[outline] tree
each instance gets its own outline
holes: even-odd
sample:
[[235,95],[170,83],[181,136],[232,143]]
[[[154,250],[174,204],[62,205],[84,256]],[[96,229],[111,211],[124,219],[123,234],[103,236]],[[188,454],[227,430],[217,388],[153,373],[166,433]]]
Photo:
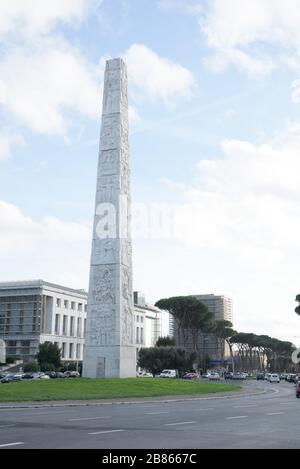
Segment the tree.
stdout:
[[61,352],[59,348],[56,344],[50,342],[46,342],[44,343],[39,345],[39,350],[36,356],[38,362],[40,366],[46,364],[53,365],[55,369],[58,369],[61,365]]
[[164,347],[142,348],[139,352],[138,366],[143,369],[155,375],[159,373],[164,369],[174,369],[178,370],[179,374],[192,369],[196,356],[194,352],[188,352],[184,349],[175,347]]
[[234,362],[232,350],[232,345],[230,341],[230,339],[235,333],[235,332],[232,327],[232,323],[230,321],[224,320],[216,320],[215,322],[215,326],[214,333],[216,336],[217,340],[220,344],[221,352],[221,360],[224,361],[225,347],[226,342],[229,346],[233,372],[234,372]]
[[[188,333],[189,325],[191,324],[191,320],[200,309],[204,305],[196,298],[192,296],[180,296],[178,297],[174,297],[162,299],[156,302],[155,306],[160,309],[168,311],[172,315],[177,326],[178,334],[178,345],[187,346]],[[181,338],[183,338],[183,344],[181,344]]]
[[36,372],[40,371],[40,369],[39,365],[35,362],[30,362],[26,364],[25,364],[23,368],[23,370],[25,373],[28,372]]
[[176,344],[176,340],[168,336],[165,337],[159,337],[156,343],[156,347],[167,346],[175,346]]

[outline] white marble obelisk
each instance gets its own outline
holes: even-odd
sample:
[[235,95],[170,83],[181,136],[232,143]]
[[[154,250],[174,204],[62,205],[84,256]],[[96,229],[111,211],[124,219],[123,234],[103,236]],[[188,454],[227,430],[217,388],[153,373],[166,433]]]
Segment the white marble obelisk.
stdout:
[[124,61],[120,58],[106,61],[104,87],[102,119],[96,195],[95,212],[90,272],[90,277],[83,371],[83,376],[92,378],[113,377],[136,377],[136,348],[134,342],[134,325],[132,287],[132,256],[130,226],[130,184],[128,126],[127,70]]

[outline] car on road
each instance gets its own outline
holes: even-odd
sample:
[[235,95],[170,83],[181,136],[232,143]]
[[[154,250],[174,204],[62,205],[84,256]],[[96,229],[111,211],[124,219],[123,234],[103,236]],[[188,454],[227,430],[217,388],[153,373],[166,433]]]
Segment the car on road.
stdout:
[[161,378],[170,378],[175,379],[177,377],[177,373],[176,370],[172,369],[164,369],[166,370],[162,370],[162,371],[158,376]]
[[236,372],[238,373],[234,373],[231,378],[231,379],[236,380],[245,380],[246,378],[245,374],[244,373]]
[[300,382],[299,380],[296,384],[296,397],[299,398],[300,396]]
[[233,373],[234,372],[225,372],[224,374],[224,378],[225,380],[230,379],[232,379]]
[[257,380],[264,380],[264,374],[262,373],[258,373],[256,377]]
[[220,380],[220,374],[215,372],[214,372],[210,374],[209,373],[208,379],[211,380]]
[[280,378],[278,374],[270,374],[269,381],[270,383],[277,382],[275,383],[280,383]]
[[289,382],[295,383],[295,380],[297,375],[295,374],[288,374],[286,378],[286,381]]

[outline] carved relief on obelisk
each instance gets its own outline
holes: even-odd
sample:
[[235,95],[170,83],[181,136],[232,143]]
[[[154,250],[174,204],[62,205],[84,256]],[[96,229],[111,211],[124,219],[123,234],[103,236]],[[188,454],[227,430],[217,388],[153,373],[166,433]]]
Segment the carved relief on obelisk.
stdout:
[[134,324],[132,290],[132,250],[130,230],[131,219],[130,202],[130,178],[128,132],[128,103],[126,66],[122,59],[107,60],[105,72],[103,104],[97,179],[90,275],[85,352],[83,368],[83,377],[125,377],[136,376],[136,352],[134,340]]

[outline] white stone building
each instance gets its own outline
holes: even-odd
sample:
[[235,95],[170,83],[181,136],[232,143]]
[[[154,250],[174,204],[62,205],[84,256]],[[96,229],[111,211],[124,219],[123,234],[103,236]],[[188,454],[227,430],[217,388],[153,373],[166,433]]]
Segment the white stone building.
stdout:
[[[62,360],[66,362],[77,361],[82,361],[85,341],[86,315],[88,294],[83,290],[78,290],[40,280],[30,281],[0,282],[0,339],[4,340],[6,347],[6,355],[10,357],[18,357],[26,363],[33,360],[38,350],[39,344],[49,341],[58,345],[61,350]],[[134,292],[134,336],[136,348],[136,357],[141,347],[153,347],[159,337],[170,335],[169,324],[169,314],[146,303],[144,295],[139,292]]]
[[20,357],[25,362],[32,361],[38,351],[39,344],[49,341],[58,345],[61,350],[62,361],[82,361],[83,357],[85,324],[86,320],[87,294],[84,290],[78,290],[61,286],[40,280],[28,281],[4,282],[0,283],[0,339],[4,339],[6,346],[6,355],[10,357]]

